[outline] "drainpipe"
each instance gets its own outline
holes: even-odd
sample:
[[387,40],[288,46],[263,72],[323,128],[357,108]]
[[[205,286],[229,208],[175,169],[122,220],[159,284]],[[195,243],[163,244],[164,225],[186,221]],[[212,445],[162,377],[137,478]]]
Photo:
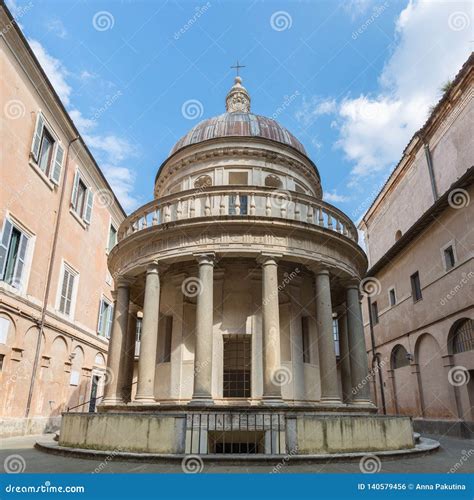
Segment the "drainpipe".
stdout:
[[376,355],[375,346],[375,338],[374,334],[372,317],[371,308],[371,300],[370,296],[367,296],[368,313],[369,321],[369,329],[370,333],[372,354],[373,355],[372,362],[375,358],[376,362],[376,365],[379,379],[382,407],[383,414],[386,415],[386,405],[385,398],[383,381],[383,377],[379,360],[378,356]]
[[47,278],[41,314],[41,318],[38,325],[39,329],[36,346],[35,357],[32,372],[25,414],[25,418],[28,418],[32,400],[34,387],[41,349],[41,342],[44,329],[45,319],[49,297],[53,267],[55,257],[60,225],[61,213],[64,200],[69,163],[69,153],[72,143],[73,143],[81,138],[77,136],[69,142],[66,152],[64,164],[64,175],[61,190],[58,211],[56,218],[52,246],[48,266]]
[[434,202],[438,201],[439,196],[435,179],[433,166],[432,157],[430,149],[429,144],[421,134],[417,134],[423,144],[426,159],[427,163],[430,180]]

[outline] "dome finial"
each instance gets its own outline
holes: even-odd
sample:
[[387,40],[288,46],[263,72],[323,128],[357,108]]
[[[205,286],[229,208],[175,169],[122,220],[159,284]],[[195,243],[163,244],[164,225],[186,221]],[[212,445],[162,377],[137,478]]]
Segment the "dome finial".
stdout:
[[226,111],[230,113],[235,112],[239,112],[250,113],[250,97],[246,89],[242,85],[242,79],[239,75],[239,70],[245,66],[240,64],[238,60],[235,66],[231,66],[232,69],[236,69],[236,73],[235,82],[233,86],[227,95],[226,100]]

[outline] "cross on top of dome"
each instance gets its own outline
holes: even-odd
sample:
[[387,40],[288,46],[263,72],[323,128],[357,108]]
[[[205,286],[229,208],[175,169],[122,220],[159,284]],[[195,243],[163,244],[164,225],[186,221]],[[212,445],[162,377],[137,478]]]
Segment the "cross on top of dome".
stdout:
[[236,69],[237,74],[235,78],[234,84],[230,90],[226,97],[226,111],[229,113],[237,112],[244,113],[249,113],[251,100],[249,95],[246,89],[242,85],[242,80],[239,74],[239,70],[245,66],[239,64],[238,60],[236,66],[231,66],[231,68]]

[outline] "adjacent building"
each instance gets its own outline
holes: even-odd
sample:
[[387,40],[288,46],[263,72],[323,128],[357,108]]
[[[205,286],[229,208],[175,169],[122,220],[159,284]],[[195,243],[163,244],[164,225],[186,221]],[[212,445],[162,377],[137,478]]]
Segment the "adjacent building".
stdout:
[[363,283],[365,290],[364,319],[369,361],[375,370],[373,392],[380,410],[389,413],[412,415],[423,420],[424,429],[435,429],[468,434],[474,420],[474,273],[473,260],[474,238],[474,144],[471,136],[474,126],[474,56],[471,56],[451,84],[423,127],[415,134],[406,148],[400,161],[358,226],[364,232],[369,264],[367,276]]
[[125,215],[98,166],[90,153],[20,30],[7,9],[2,5],[0,12],[0,131],[1,137],[0,176],[0,416],[2,435],[37,433],[57,426],[61,413],[68,408],[87,409],[103,391],[107,352],[113,305],[113,279],[107,268],[108,253],[114,245],[118,228]]

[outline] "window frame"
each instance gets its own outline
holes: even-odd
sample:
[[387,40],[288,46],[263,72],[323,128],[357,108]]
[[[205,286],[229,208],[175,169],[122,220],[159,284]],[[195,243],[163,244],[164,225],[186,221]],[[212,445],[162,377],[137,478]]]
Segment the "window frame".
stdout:
[[[102,294],[99,304],[97,331],[98,336],[102,338],[110,339],[112,329],[114,310],[114,303]],[[107,315],[105,321],[105,325],[104,324],[103,307],[105,304],[107,307]],[[105,330],[101,331],[103,326],[105,326]]]
[[[106,254],[108,255],[113,248],[117,245],[118,239],[118,230],[116,226],[110,220],[109,225],[109,229],[107,241],[107,247]],[[115,240],[114,244],[110,247],[110,240],[111,232],[112,228],[115,232]]]
[[[396,290],[394,286],[390,286],[387,293],[388,297],[388,301],[389,307],[395,307],[393,306],[397,305],[397,297]],[[393,304],[391,297],[392,297],[391,293],[393,292],[393,295],[394,299]]]
[[[68,319],[73,320],[75,316],[75,310],[76,306],[80,274],[79,272],[63,259],[62,258],[61,264],[58,284],[56,300],[56,310],[59,314]],[[66,270],[74,278],[70,301],[69,313],[63,312],[60,307],[61,306],[62,292],[64,282],[65,272]]]
[[311,364],[311,359],[310,338],[310,327],[309,323],[310,321],[309,316],[301,316],[301,327],[302,349],[302,355],[303,363]]
[[[75,172],[71,194],[70,206],[70,210],[79,221],[90,226],[92,217],[94,195],[90,183],[88,183],[85,176],[78,167]],[[81,183],[85,188],[83,201],[81,209],[79,212],[77,206],[78,202],[79,186]]]
[[[458,261],[457,257],[455,244],[454,240],[452,240],[443,245],[440,249],[441,257],[443,264],[444,271],[447,272],[456,267]],[[446,258],[446,251],[451,248],[452,252],[453,262],[452,266],[448,267],[447,265]]]
[[374,326],[378,324],[379,324],[379,315],[378,302],[376,301],[371,301],[370,304],[370,311],[372,322],[372,323]]
[[[56,132],[40,109],[37,116],[30,149],[30,163],[50,188],[54,188],[51,184],[59,186],[65,159],[65,148]],[[49,159],[44,171],[41,167],[40,161],[45,135],[48,135],[52,142],[52,146]]]
[[413,302],[414,303],[416,303],[422,300],[423,298],[421,282],[420,278],[419,271],[417,271],[410,275],[411,291]]
[[[5,249],[5,261],[0,263],[0,282],[2,283],[12,291],[23,295],[26,291],[31,269],[31,263],[35,239],[35,235],[29,230],[7,211],[5,214],[0,235],[0,253]],[[25,241],[25,248],[21,266],[21,274],[18,280],[12,280],[17,282],[18,286],[8,282],[4,281],[4,274],[7,264],[8,257],[10,249],[11,238],[14,227],[20,234],[19,252],[21,252],[21,247],[22,241]],[[14,277],[18,270],[19,260],[17,256],[13,272]],[[5,245],[5,231],[10,224],[8,240]]]

